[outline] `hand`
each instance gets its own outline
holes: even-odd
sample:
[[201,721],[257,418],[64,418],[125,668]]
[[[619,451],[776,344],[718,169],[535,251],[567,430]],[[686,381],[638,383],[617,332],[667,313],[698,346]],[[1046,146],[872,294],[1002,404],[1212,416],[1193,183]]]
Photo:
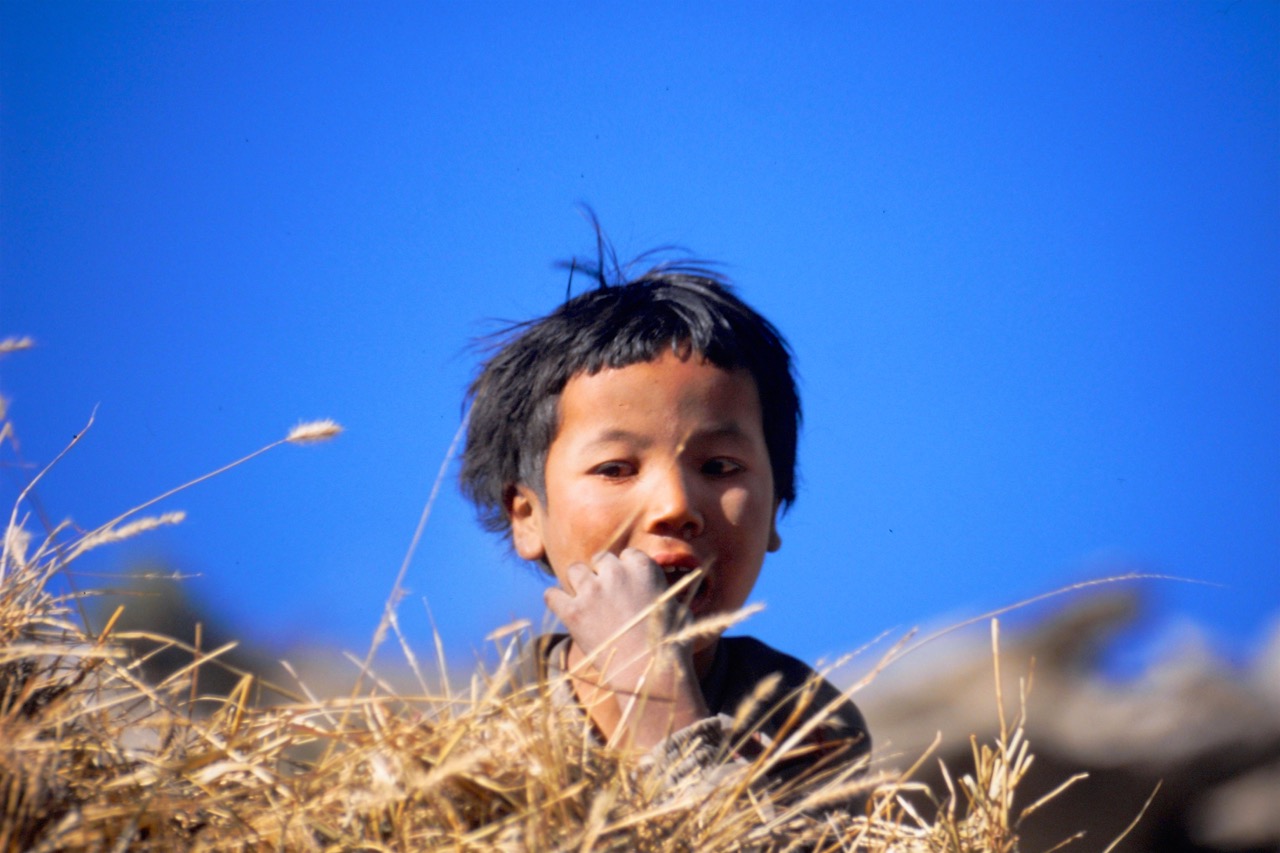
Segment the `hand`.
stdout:
[[570,663],[586,659],[587,671],[574,680],[581,701],[605,734],[612,739],[618,725],[623,725],[632,745],[643,748],[654,745],[669,733],[708,715],[694,671],[690,645],[673,646],[663,640],[687,618],[688,611],[674,599],[659,601],[668,588],[663,571],[645,553],[635,549],[626,549],[619,555],[605,553],[594,558],[591,566],[579,562],[568,567],[562,579],[566,588],[550,588],[545,595],[547,605],[568,629],[572,640]]
[[[545,598],[548,606],[567,628],[580,653],[585,656],[610,690],[620,692],[633,690],[659,653],[670,651],[679,656],[681,649],[662,650],[662,640],[680,623],[680,605],[675,600],[659,601],[667,587],[664,573],[647,555],[636,549],[626,549],[619,556],[607,552],[594,558],[591,565],[576,563],[567,568],[564,578],[565,588],[548,589]],[[632,621],[636,623],[624,633],[619,630]]]

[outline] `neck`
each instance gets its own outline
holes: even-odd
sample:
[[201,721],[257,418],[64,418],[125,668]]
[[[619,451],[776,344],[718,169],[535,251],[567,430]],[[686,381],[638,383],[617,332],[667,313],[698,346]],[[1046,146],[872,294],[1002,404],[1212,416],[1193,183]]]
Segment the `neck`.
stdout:
[[585,657],[577,644],[571,641],[566,658],[566,668],[570,675],[571,684],[576,699],[607,742],[612,737],[621,719],[621,711],[614,693],[602,686],[599,672],[591,664],[584,663]]
[[[606,685],[599,671],[587,661],[579,646],[571,640],[565,662],[575,697],[605,741],[627,747],[647,749],[672,732],[706,717],[708,712],[699,681],[710,671],[715,659],[715,645],[693,652],[693,667],[662,669],[663,674],[637,688],[647,694],[647,698],[630,693],[620,693]],[[624,726],[630,731],[620,734],[618,729]]]

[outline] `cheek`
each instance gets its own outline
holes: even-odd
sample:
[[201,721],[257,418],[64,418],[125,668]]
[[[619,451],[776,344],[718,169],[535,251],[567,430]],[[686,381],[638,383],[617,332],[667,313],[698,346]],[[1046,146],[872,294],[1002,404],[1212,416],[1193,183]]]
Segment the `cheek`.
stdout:
[[720,508],[726,520],[734,527],[747,529],[756,528],[764,524],[767,528],[772,510],[772,501],[763,499],[759,489],[751,488],[734,488],[725,491],[720,498]]
[[617,513],[611,502],[589,493],[589,489],[567,489],[557,495],[548,497],[553,518],[549,526],[548,546],[565,566],[570,562],[588,559],[603,548],[604,540],[615,531],[617,525],[615,519]]
[[721,546],[730,546],[735,559],[750,563],[757,559],[762,562],[769,549],[773,527],[774,502],[759,496],[763,493],[756,489],[731,489],[720,496],[720,507],[727,525],[732,531],[731,542],[724,542]]

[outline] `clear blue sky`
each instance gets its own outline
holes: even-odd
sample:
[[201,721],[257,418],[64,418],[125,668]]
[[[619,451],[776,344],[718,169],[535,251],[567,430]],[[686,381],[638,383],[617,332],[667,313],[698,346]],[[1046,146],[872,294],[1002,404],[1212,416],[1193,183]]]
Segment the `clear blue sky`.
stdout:
[[[28,462],[48,462],[97,408],[97,424],[37,493],[49,516],[89,525],[278,437],[301,418],[334,417],[349,430],[336,444],[283,449],[165,504],[190,513],[185,525],[86,560],[84,571],[106,571],[154,555],[201,575],[189,589],[252,639],[281,646],[313,640],[364,648],[459,420],[477,334],[554,308],[566,287],[552,261],[593,249],[576,202],[592,203],[623,256],[672,242],[724,263],[745,297],[783,328],[797,351],[806,411],[800,500],[782,525],[783,550],[767,562],[752,632],[807,659],[854,649],[883,631],[967,616],[1078,580],[1132,568],[1198,578],[1222,585],[1147,584],[1155,613],[1138,648],[1198,622],[1228,651],[1255,643],[1280,607],[1280,4],[1250,1],[1197,3],[519,4],[3,3],[0,16],[0,335],[31,334],[40,348],[4,360],[0,377]],[[541,612],[540,582],[475,525],[451,475],[409,572],[403,616],[420,639],[428,600],[449,649],[463,658],[499,623]],[[29,472],[3,471],[8,496]]]

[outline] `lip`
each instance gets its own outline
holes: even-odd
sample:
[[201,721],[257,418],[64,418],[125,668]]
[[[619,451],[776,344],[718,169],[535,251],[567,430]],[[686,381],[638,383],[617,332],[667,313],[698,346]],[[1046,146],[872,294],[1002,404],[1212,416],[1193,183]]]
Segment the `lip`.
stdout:
[[660,553],[650,557],[660,568],[666,571],[679,569],[689,571],[695,570],[701,566],[701,562],[694,554],[668,553]]

